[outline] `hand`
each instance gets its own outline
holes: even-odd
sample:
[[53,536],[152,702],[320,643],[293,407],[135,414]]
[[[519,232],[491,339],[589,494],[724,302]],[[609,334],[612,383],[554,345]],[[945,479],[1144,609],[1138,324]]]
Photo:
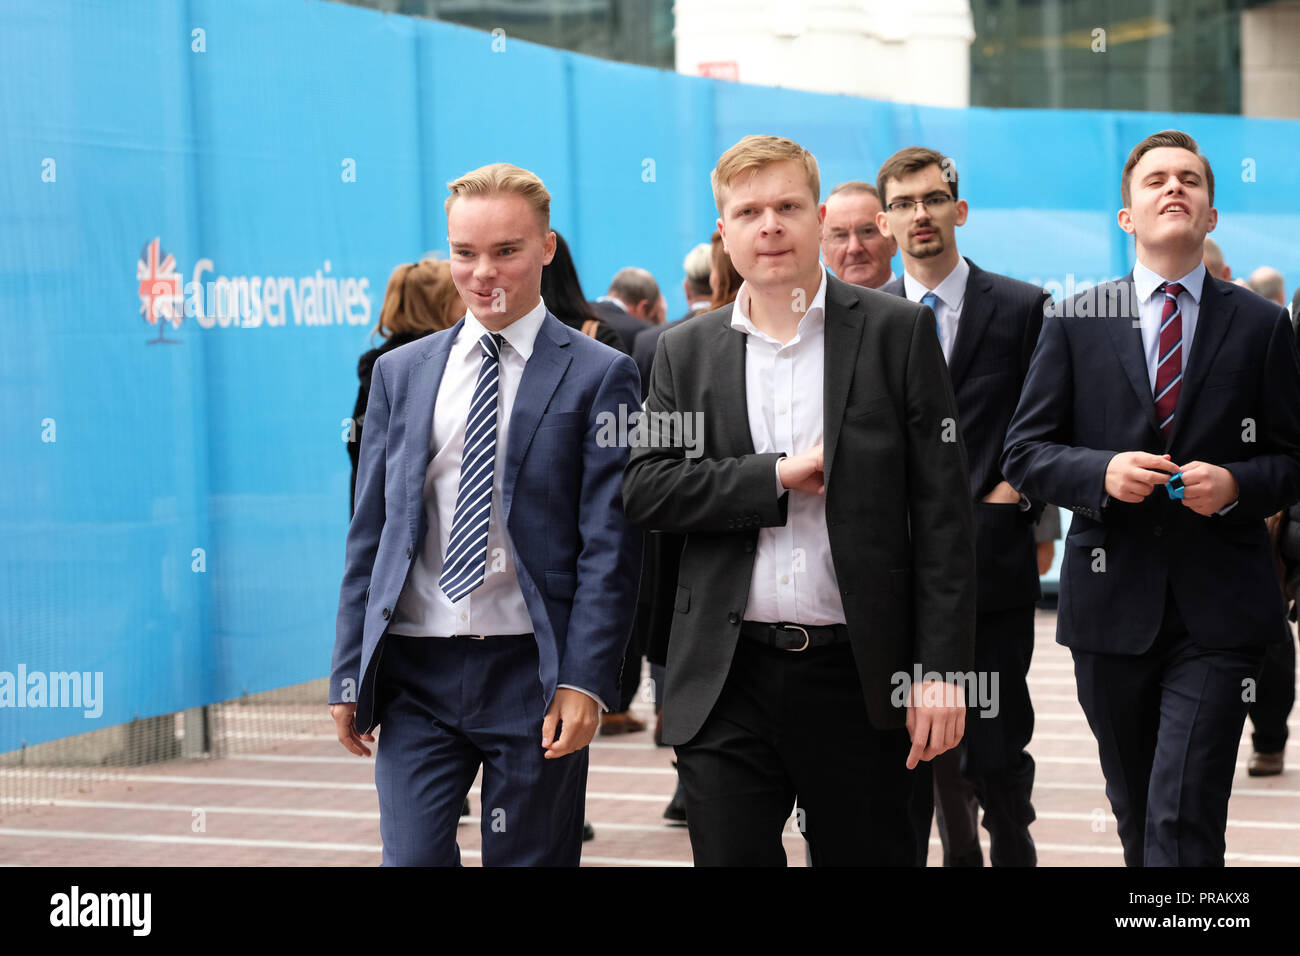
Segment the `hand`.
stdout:
[[1145,452],[1135,451],[1116,454],[1109,462],[1105,476],[1105,489],[1112,499],[1129,503],[1136,503],[1145,499],[1157,486],[1166,484],[1171,476],[1183,469],[1171,461],[1171,456],[1167,454],[1160,456]]
[[371,756],[371,751],[361,741],[373,743],[376,738],[371,734],[357,734],[355,723],[356,703],[351,703],[330,704],[330,713],[336,724],[338,739],[347,750],[359,756]]
[[1232,473],[1223,467],[1199,461],[1193,461],[1183,467],[1184,496],[1181,503],[1201,515],[1213,515],[1226,506],[1237,500],[1240,491]]
[[907,770],[915,769],[921,760],[928,761],[958,745],[964,733],[966,706],[961,685],[938,681],[924,681],[919,686],[913,685],[906,715],[906,727],[913,744],[906,761]]
[[1054,558],[1055,548],[1055,541],[1043,541],[1037,543],[1037,556],[1038,574],[1041,576],[1047,573],[1050,569]]
[[805,452],[781,459],[778,465],[778,476],[782,486],[789,490],[799,491],[811,494],[824,494],[825,489],[823,445],[819,444]]
[[1006,481],[1002,480],[983,498],[983,502],[990,503],[1018,504],[1021,498],[1021,494]]
[[542,736],[542,746],[546,751],[543,757],[548,759],[562,757],[589,745],[599,726],[599,706],[594,699],[582,692],[571,688],[558,688],[543,721]]

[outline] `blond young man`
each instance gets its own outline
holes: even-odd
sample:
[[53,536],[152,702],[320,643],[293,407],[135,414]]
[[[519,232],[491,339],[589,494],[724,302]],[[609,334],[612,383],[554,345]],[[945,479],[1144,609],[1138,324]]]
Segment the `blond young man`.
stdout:
[[700,442],[690,457],[669,441],[634,449],[623,487],[629,519],[645,528],[685,534],[667,665],[663,741],[676,746],[696,864],[785,865],[782,831],[795,800],[814,864],[913,865],[914,843],[908,812],[913,767],[956,745],[963,731],[964,703],[945,678],[970,666],[974,604],[973,534],[964,449],[954,427],[955,405],[928,308],[841,282],[823,270],[818,258],[821,227],[817,163],[809,152],[786,138],[752,135],[722,154],[712,177],[724,246],[744,281],[735,303],[664,332],[657,346],[647,410],[669,416],[695,416]]
[[628,449],[598,439],[600,422],[639,407],[639,378],[631,359],[569,328],[548,312],[540,294],[541,269],[555,253],[547,190],[533,173],[507,164],[493,164],[452,181],[446,205],[453,278],[468,312],[455,326],[383,355],[374,368],[340,599],[329,701],[341,744],[352,753],[368,757],[375,727],[381,725],[376,768],[384,865],[458,865],[457,828],[462,802],[482,765],[482,860],[485,865],[577,865],[580,857],[588,751],[602,708],[616,699],[620,662],[628,636],[639,571],[639,542],[622,515],[620,484]]

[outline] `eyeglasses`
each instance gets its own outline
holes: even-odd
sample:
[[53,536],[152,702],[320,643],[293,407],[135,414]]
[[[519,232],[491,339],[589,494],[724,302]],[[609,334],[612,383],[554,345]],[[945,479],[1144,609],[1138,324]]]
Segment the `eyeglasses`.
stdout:
[[[851,233],[856,236],[860,244],[865,245],[881,235],[874,226],[861,226]],[[827,235],[826,242],[835,245],[843,245],[849,242],[850,233],[846,230],[834,230]]]
[[894,213],[911,213],[917,204],[923,203],[928,212],[936,212],[954,201],[949,194],[937,193],[921,200],[903,199],[892,201],[886,207],[886,211]]

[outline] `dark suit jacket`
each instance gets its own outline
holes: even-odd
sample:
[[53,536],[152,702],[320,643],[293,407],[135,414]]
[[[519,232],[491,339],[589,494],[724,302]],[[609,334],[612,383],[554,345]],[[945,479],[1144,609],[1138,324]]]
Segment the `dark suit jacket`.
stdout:
[[643,400],[648,396],[653,362],[659,338],[665,331],[693,318],[695,314],[688,315],[671,323],[649,326],[639,331],[636,336],[633,349],[631,353],[641,375]]
[[[825,345],[824,430],[827,523],[833,563],[869,717],[876,728],[902,728],[906,710],[891,704],[892,676],[920,664],[923,671],[965,671],[972,666],[974,622],[974,534],[964,447],[953,429],[945,442],[944,421],[958,414],[929,308],[827,276]],[[746,334],[730,328],[731,304],[671,329],[660,336],[647,408],[653,412],[703,413],[703,455],[688,460],[682,447],[634,447],[624,482],[624,503],[630,521],[648,529],[685,533],[668,656],[663,740],[673,745],[689,742],[710,714],[729,671],[748,598],[759,528],[784,525],[789,492],[778,499],[774,473],[779,454],[755,454],[748,422],[745,385]]]
[[[981,501],[1004,477],[999,463],[1007,430],[1018,401],[1042,325],[1044,305],[1051,297],[1039,287],[981,269],[967,258],[970,269],[949,368],[970,469],[970,492],[975,510],[977,539],[977,606],[983,612],[1032,604],[1041,597],[1033,525],[1042,510],[1042,501],[1032,501],[1028,511],[1015,504],[985,503]],[[903,276],[898,276],[881,287],[881,291],[905,297]]]
[[[548,706],[558,683],[590,690],[609,704],[617,699],[617,679],[630,628],[639,570],[640,536],[630,530],[621,505],[621,481],[628,450],[599,439],[602,422],[638,405],[639,381],[630,359],[569,328],[548,312],[539,330],[516,395],[504,451],[502,505],[518,579],[538,643],[540,683]],[[364,733],[374,725],[374,682],[389,622],[426,535],[438,531],[429,527],[423,497],[435,403],[449,352],[462,323],[382,355],[374,367],[356,491],[356,509],[348,533],[330,684],[330,703],[356,702],[356,727]]]
[[[1076,512],[1065,543],[1058,623],[1058,642],[1083,651],[1136,655],[1147,651],[1158,633],[1169,588],[1192,638],[1201,646],[1227,648],[1284,639],[1283,607],[1264,519],[1300,499],[1300,364],[1286,310],[1234,285],[1206,276],[1169,442],[1160,433],[1137,319],[1138,311],[1131,274],[1123,280],[1104,284],[1050,309],[1010,431],[1001,465],[1010,482],[1027,493]],[[1161,486],[1139,504],[1105,501],[1105,471],[1114,454],[1134,450],[1169,455],[1182,466],[1197,460],[1228,468],[1241,491],[1237,505],[1223,515],[1201,516],[1171,498]]]
[[620,334],[623,344],[623,350],[628,356],[632,354],[635,338],[644,329],[653,327],[651,323],[641,320],[630,314],[613,302],[592,302],[588,303],[601,319],[616,330]]

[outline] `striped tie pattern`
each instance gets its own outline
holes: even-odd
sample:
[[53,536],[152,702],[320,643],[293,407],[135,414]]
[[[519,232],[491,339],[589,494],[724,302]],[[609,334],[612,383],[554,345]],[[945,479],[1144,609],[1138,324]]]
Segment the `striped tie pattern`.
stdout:
[[937,308],[939,300],[935,292],[926,292],[921,298],[921,303],[930,307],[936,318],[936,332],[942,345],[943,338],[941,325],[939,321]]
[[1177,297],[1184,289],[1177,283],[1165,283],[1160,286],[1165,296],[1159,332],[1158,361],[1154,390],[1157,421],[1164,436],[1167,440],[1171,432],[1183,373],[1182,346],[1183,341],[1181,315]]
[[483,357],[467,420],[458,491],[451,532],[438,586],[453,604],[465,597],[484,581],[486,566],[486,555],[495,463],[497,424],[499,357],[502,337],[495,333],[485,333],[480,340]]

